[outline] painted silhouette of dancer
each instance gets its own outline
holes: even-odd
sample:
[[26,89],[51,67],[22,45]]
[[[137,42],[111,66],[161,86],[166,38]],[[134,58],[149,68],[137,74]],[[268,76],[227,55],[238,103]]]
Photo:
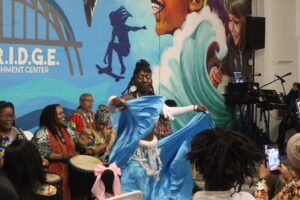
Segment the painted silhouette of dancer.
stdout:
[[[133,16],[128,12],[124,6],[121,6],[120,8],[110,13],[109,16],[111,24],[113,27],[112,34],[112,38],[108,45],[106,53],[104,57],[103,62],[108,65],[105,69],[105,71],[110,72],[112,72],[112,59],[113,51],[117,52],[118,57],[121,67],[121,74],[125,74],[126,68],[123,61],[123,57],[125,57],[129,55],[130,51],[130,46],[128,34],[129,31],[137,31],[143,29],[147,29],[146,26],[139,27],[135,26],[129,26],[125,24],[128,18]],[[115,42],[115,41],[116,36],[118,40],[118,42]]]

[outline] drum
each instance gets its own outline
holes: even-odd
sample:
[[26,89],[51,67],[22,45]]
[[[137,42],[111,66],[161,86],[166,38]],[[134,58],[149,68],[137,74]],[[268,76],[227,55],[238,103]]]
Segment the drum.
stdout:
[[36,200],[61,200],[61,197],[60,199],[57,192],[57,188],[54,186],[49,184],[45,184],[38,187],[34,194],[33,199]]
[[62,182],[62,180],[60,176],[56,174],[51,173],[47,173],[46,176],[46,182],[51,185],[55,186],[57,189],[57,195],[59,200],[62,200],[63,198]]
[[95,175],[94,174],[94,169],[98,164],[102,165],[101,161],[94,157],[86,155],[79,155],[72,157],[69,161],[69,183],[72,195],[72,196],[81,197],[87,196],[91,191],[93,185],[96,179]]

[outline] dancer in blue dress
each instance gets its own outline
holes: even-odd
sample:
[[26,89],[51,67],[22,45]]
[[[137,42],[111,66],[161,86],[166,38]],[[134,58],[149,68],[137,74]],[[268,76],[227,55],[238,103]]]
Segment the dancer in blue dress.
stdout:
[[[109,162],[116,162],[118,166],[122,169],[122,175],[121,179],[123,192],[128,192],[138,190],[143,191],[143,200],[158,199],[175,199],[182,200],[189,199],[192,193],[193,183],[190,162],[185,159],[185,154],[189,152],[190,148],[190,142],[194,135],[198,134],[202,130],[214,127],[214,124],[209,114],[205,113],[198,113],[185,127],[158,141],[156,137],[152,132],[160,115],[167,116],[171,118],[177,115],[192,111],[206,111],[206,108],[202,106],[191,106],[171,108],[165,105],[165,98],[160,96],[148,95],[152,88],[152,78],[150,83],[144,83],[141,81],[137,85],[137,78],[140,73],[144,73],[148,70],[144,70],[134,75],[133,80],[137,86],[137,94],[136,98],[127,99],[123,97],[119,98],[112,98],[109,103],[115,107],[123,108],[119,121],[117,140],[110,155]],[[127,100],[125,104],[121,99]],[[146,88],[150,88],[147,93]],[[151,78],[151,71],[149,72]]]

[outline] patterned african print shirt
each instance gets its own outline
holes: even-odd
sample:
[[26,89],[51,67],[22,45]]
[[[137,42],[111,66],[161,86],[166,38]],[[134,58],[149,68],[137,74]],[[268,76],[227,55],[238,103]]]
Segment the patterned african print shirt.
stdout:
[[6,149],[7,149],[7,148],[14,140],[19,139],[26,139],[25,135],[24,134],[21,129],[19,129],[15,127],[13,127],[11,131],[11,132],[10,136],[4,137],[1,138],[0,143],[0,157],[3,157]]
[[[300,180],[296,181],[293,181],[289,182],[286,186],[282,188],[279,192],[272,200],[300,200]],[[268,200],[269,198],[268,191],[266,188],[262,187],[261,189],[257,189],[255,192],[255,199],[258,200]],[[259,182],[258,183],[259,185]]]

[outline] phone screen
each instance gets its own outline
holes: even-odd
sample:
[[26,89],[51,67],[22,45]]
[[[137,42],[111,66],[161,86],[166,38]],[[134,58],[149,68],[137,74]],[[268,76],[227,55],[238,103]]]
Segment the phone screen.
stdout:
[[234,76],[234,82],[237,83],[242,83],[243,81],[242,75],[241,72],[233,72]]
[[297,107],[298,115],[300,115],[300,98],[298,98],[297,100],[296,98],[296,103]]
[[266,145],[265,149],[267,156],[267,164],[270,169],[270,171],[274,171],[277,170],[277,169],[280,165],[280,158],[279,151],[278,147],[274,146],[275,145],[269,146],[271,145]]

